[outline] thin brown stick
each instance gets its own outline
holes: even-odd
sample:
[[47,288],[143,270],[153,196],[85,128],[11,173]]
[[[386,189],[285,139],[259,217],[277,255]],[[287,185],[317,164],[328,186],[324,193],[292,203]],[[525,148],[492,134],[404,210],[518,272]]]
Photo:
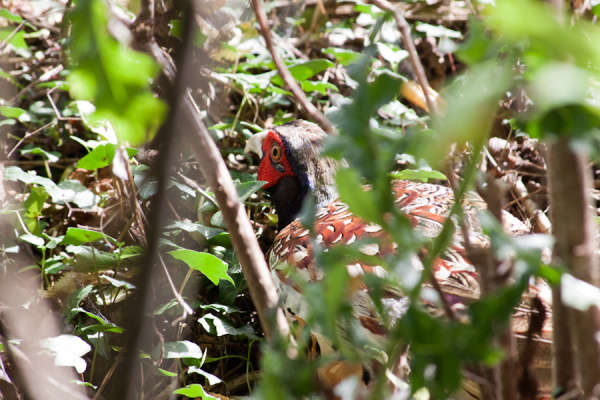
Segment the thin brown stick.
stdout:
[[[238,256],[265,335],[269,338],[273,337],[276,332],[280,335],[289,336],[289,326],[283,312],[278,306],[279,298],[269,270],[243,205],[239,200],[234,184],[219,151],[203,121],[186,95],[186,84],[193,76],[189,68],[192,64],[191,59],[193,42],[190,40],[184,43],[186,47],[178,76],[175,83],[175,92],[178,96],[173,112],[172,119],[182,125],[180,132],[188,132],[191,136],[188,142],[197,144],[192,149],[204,177],[209,184],[221,211],[235,250]],[[187,26],[186,34],[191,39],[193,26]],[[272,324],[273,316],[276,323]]]
[[535,203],[529,196],[528,190],[520,179],[510,181],[511,188],[517,195],[524,206],[529,218],[535,225],[540,233],[550,234],[552,231],[552,226],[547,216],[539,209]]
[[323,113],[318,110],[308,99],[306,95],[291,74],[283,61],[277,53],[271,37],[270,30],[267,20],[267,16],[262,6],[262,0],[252,0],[252,2],[256,17],[260,27],[268,49],[279,73],[287,87],[293,94],[305,110],[318,124],[325,131],[330,134],[338,134],[335,128]]
[[423,67],[412,39],[411,30],[409,25],[404,17],[392,4],[385,0],[371,0],[370,2],[383,10],[392,12],[397,25],[401,33],[405,47],[409,54],[409,56],[419,83],[426,99],[427,104],[431,114],[435,116],[438,115],[438,110],[437,105],[429,93],[429,84]]

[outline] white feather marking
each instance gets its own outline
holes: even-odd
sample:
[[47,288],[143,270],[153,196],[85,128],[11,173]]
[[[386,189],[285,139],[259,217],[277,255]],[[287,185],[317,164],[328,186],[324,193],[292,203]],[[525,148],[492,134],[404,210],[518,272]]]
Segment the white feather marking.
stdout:
[[355,264],[347,265],[347,269],[350,276],[352,277],[356,277],[360,276],[364,274],[364,272],[360,264],[356,263],[358,264]]
[[378,254],[380,250],[379,245],[376,243],[369,243],[371,244],[367,244],[360,246],[359,251],[366,255],[373,256]]
[[378,225],[374,224],[369,224],[371,225],[367,225],[363,228],[365,232],[371,233],[375,233],[381,231],[382,229],[382,227]]
[[261,159],[263,155],[262,152],[262,145],[269,131],[265,131],[256,134],[246,141],[246,145],[244,151],[245,153],[249,153],[253,152],[257,154]]

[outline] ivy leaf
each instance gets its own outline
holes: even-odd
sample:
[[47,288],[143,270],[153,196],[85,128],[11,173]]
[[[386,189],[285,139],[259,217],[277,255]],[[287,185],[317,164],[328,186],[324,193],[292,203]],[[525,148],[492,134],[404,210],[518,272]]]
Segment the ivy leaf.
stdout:
[[185,358],[202,359],[204,354],[198,345],[192,342],[185,340],[187,341],[182,341],[168,342],[164,343],[164,358],[172,359],[177,358]]
[[346,49],[331,47],[324,49],[322,53],[331,55],[335,58],[337,62],[344,66],[351,64],[358,61],[362,57],[361,53]]
[[[334,65],[331,61],[324,59],[316,59],[297,64],[289,67],[289,70],[292,75],[297,81],[302,82],[323,71],[334,66]],[[276,85],[281,86],[284,84],[283,79],[278,75],[276,75],[271,78],[271,82]]]
[[404,180],[421,181],[426,182],[430,179],[447,180],[446,176],[442,173],[438,171],[432,170],[425,170],[421,169],[417,170],[412,170],[408,169],[390,174],[394,179]]
[[210,395],[204,391],[204,388],[199,384],[191,384],[183,388],[181,388],[174,391],[173,394],[178,394],[186,396],[190,398],[199,398],[203,400],[216,400],[215,396]]
[[46,188],[50,188],[56,186],[56,185],[51,179],[39,176],[23,171],[20,167],[12,166],[5,169],[4,174],[4,179],[12,181],[20,181],[26,184],[36,184],[42,186]]
[[91,346],[81,338],[73,335],[64,334],[57,337],[44,339],[40,341],[40,346],[50,353],[55,358],[54,362],[56,366],[71,366],[75,367],[76,371],[81,374],[86,370],[86,361],[81,357],[91,351]]
[[233,285],[234,283],[233,279],[227,274],[227,264],[212,254],[183,249],[167,252],[173,257],[186,263],[192,269],[199,271],[203,274],[217,286],[219,279],[229,280]]
[[78,228],[69,227],[71,228],[68,228],[64,238],[61,242],[62,245],[69,244],[77,246],[87,243],[91,243],[97,241],[103,240],[108,241],[114,244],[118,243],[115,239],[101,232]]

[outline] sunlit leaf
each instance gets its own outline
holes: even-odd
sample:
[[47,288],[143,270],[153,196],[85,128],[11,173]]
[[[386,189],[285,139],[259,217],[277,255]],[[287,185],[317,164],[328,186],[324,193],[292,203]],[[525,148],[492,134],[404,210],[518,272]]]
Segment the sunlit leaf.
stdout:
[[199,271],[203,274],[217,286],[219,279],[229,280],[232,284],[234,283],[232,279],[227,273],[227,264],[218,258],[211,254],[184,249],[176,250],[168,252],[173,257],[186,263],[192,269]]
[[75,367],[76,371],[81,374],[86,370],[87,362],[81,357],[86,354],[91,350],[91,346],[82,339],[76,336],[64,334],[57,337],[44,339],[40,341],[40,346],[49,352],[55,358],[54,362],[56,366],[70,366]]

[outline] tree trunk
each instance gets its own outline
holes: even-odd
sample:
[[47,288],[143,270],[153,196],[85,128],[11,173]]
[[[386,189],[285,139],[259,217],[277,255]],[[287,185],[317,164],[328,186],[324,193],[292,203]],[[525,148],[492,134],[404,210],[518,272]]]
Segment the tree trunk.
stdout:
[[[552,225],[556,240],[555,247],[555,258],[563,262],[572,276],[598,287],[598,271],[595,256],[596,245],[594,236],[595,225],[591,211],[589,194],[592,187],[591,177],[586,156],[576,152],[571,148],[568,138],[562,138],[549,145],[549,159],[548,168]],[[585,311],[568,309],[569,318],[563,319],[561,312],[555,312],[553,324],[559,328],[565,324],[569,325],[576,352],[577,363],[581,378],[581,385],[585,399],[596,399],[600,394],[600,344],[595,337],[600,330],[600,314],[598,308],[594,306]],[[570,344],[562,334],[555,338],[555,354],[564,355],[569,353]],[[560,378],[568,378],[568,373]]]

